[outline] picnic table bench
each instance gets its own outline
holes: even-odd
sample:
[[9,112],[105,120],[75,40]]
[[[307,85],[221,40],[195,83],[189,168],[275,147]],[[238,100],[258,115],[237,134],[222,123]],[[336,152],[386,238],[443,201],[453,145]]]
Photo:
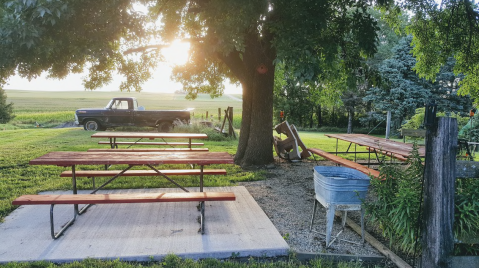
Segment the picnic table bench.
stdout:
[[346,167],[352,168],[361,172],[367,175],[374,176],[372,177],[379,178],[379,171],[366,167],[358,163],[346,159],[319,149],[313,148],[308,148],[308,150],[312,153],[320,156],[324,158],[329,160]]
[[[51,235],[53,239],[57,238],[75,221],[77,214],[74,214],[74,218],[64,225],[60,231],[56,234],[54,228],[54,217],[53,213],[55,205],[60,204],[103,204],[126,203],[140,203],[163,202],[194,202],[217,201],[236,201],[235,194],[232,192],[188,192],[186,193],[170,193],[116,194],[78,194],[56,195],[24,195],[19,197],[12,202],[13,205],[51,205],[50,212],[50,223]],[[202,233],[204,229],[204,204],[200,210],[202,223],[201,227]]]

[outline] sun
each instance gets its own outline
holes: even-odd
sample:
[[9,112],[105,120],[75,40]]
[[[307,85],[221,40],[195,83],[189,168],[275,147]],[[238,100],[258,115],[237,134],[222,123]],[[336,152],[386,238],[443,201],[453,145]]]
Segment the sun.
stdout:
[[189,55],[190,43],[186,42],[182,42],[181,40],[176,40],[172,42],[170,46],[162,49],[161,51],[163,56],[168,64],[174,66],[180,65],[184,65],[188,60]]

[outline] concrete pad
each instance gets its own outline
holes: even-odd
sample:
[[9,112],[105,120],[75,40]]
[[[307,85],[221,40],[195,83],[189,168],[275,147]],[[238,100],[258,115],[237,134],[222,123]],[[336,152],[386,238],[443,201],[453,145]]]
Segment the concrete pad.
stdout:
[[[0,262],[43,260],[57,262],[68,262],[87,258],[110,259],[118,259],[132,261],[158,260],[171,253],[183,257],[195,259],[208,258],[227,258],[233,255],[243,257],[249,256],[266,257],[287,255],[289,247],[266,215],[245,188],[246,187],[215,187],[205,188],[205,191],[230,191],[235,193],[236,201],[213,201],[205,203],[205,235],[199,234],[200,225],[198,220],[200,213],[197,208],[198,202],[130,204],[108,204],[94,205],[84,214],[78,217],[75,222],[59,239],[53,240],[50,235],[49,213],[51,205],[38,205],[22,206],[6,217],[4,222],[0,224]],[[73,205],[55,205],[55,226],[57,232],[73,215]],[[168,188],[156,189],[110,190],[100,191],[101,193],[156,192],[177,192],[182,190]],[[56,191],[43,194],[54,194],[71,193],[66,191]],[[190,188],[192,192],[198,188]]]

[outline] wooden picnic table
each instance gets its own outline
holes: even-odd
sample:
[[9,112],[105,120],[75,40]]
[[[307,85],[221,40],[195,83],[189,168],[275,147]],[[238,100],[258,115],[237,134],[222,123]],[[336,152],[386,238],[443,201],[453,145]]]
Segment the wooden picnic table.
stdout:
[[[199,191],[203,193],[203,171],[205,165],[218,164],[234,164],[232,156],[225,152],[116,152],[114,149],[107,152],[91,152],[63,151],[51,152],[30,161],[30,165],[51,165],[71,167],[72,187],[73,195],[77,195],[76,170],[76,165],[129,165],[90,193],[93,194],[107,185],[135,166],[145,165],[157,173],[159,177],[165,178],[189,194],[189,191],[163,173],[154,166],[166,164],[185,164],[198,165],[200,168],[200,174]],[[55,235],[53,228],[53,206],[57,200],[56,196],[52,202],[51,215],[51,232],[54,239],[58,238],[63,232],[67,228],[75,221],[77,215],[81,215],[88,207],[88,205],[81,210],[78,209],[78,201],[70,201],[74,206],[74,217]],[[196,200],[204,200],[221,201],[224,196],[229,200],[234,200],[234,194],[231,198],[231,193],[217,194],[213,195],[207,193],[199,199],[195,196]],[[200,201],[201,219],[201,231],[204,232],[204,201]],[[85,202],[91,202],[79,204],[90,204],[96,201],[88,200],[92,198],[80,198]],[[126,195],[118,202],[131,202]],[[163,202],[165,201],[150,197],[150,202]],[[183,196],[177,202],[190,201]],[[30,204],[37,204],[37,200]],[[115,199],[108,202],[114,203]],[[26,200],[34,198],[30,196]],[[195,192],[190,194],[196,195]]]
[[[110,144],[111,149],[118,148],[118,144],[131,145],[161,145],[174,146],[185,145],[189,147],[187,148],[192,148],[192,145],[203,145],[203,143],[192,143],[192,139],[205,139],[209,137],[205,134],[201,133],[170,133],[148,132],[97,132],[90,137],[95,138],[108,138],[110,142],[104,142],[100,141],[99,144]],[[169,142],[164,140],[167,139],[188,139],[188,142]],[[157,139],[163,139],[165,142],[140,142],[144,139],[152,140]],[[139,139],[136,141],[118,142],[117,139],[126,139],[129,138],[134,138]]]
[[[388,139],[373,136],[364,134],[325,134],[325,136],[339,140],[350,142],[347,152],[348,152],[352,144],[356,144],[358,145],[367,147],[371,149],[375,152],[379,152],[393,157],[398,156],[404,158],[409,158],[413,149],[413,144],[409,143],[404,143],[395,141]],[[418,152],[421,157],[425,156],[425,146],[418,146]],[[336,143],[336,152],[338,152],[338,143]]]

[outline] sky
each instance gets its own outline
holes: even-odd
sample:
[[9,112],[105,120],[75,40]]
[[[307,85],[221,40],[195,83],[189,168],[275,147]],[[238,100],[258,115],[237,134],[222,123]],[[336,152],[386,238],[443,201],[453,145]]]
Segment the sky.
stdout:
[[[172,66],[185,64],[188,58],[189,43],[183,43],[179,41],[174,41],[170,47],[162,49],[162,53],[167,62],[160,63],[157,68],[151,79],[146,82],[143,86],[143,91],[147,92],[172,93],[183,88],[181,84],[173,81],[170,78]],[[47,79],[45,74],[38,78],[30,81],[27,79],[16,76],[11,77],[8,82],[3,88],[6,89],[29,90],[48,91],[83,91],[85,90],[82,84],[82,77],[86,76],[86,72],[82,74],[72,74],[61,80],[57,79]],[[96,90],[99,91],[119,91],[120,82],[125,79],[118,75],[114,75],[112,83]],[[242,94],[241,87],[225,82],[225,94]]]
[[[55,79],[47,79],[45,75],[30,81],[28,79],[17,76],[11,77],[3,88],[6,89],[34,90],[43,91],[83,91],[85,90],[82,84],[82,77],[87,74],[71,74],[66,78],[61,80]],[[171,68],[166,64],[163,65],[158,67],[152,78],[143,85],[143,92],[149,92],[170,93],[178,90],[182,90],[182,84],[170,80]],[[99,91],[119,91],[119,87],[122,80],[122,76],[115,76],[113,82],[106,86],[96,90]],[[225,86],[226,86],[225,93],[228,94],[242,94],[241,87],[229,84],[226,81]]]

